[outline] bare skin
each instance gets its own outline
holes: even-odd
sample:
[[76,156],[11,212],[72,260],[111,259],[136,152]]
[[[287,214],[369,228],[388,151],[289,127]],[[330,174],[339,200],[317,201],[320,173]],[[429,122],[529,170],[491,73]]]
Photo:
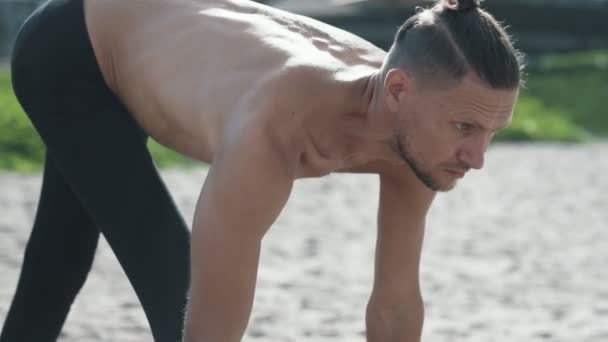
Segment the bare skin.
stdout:
[[367,336],[369,342],[407,342],[420,340],[423,312],[418,273],[425,218],[436,191],[450,190],[466,171],[483,167],[483,155],[495,131],[510,122],[518,90],[492,90],[471,74],[461,81],[438,86],[417,78],[410,70],[383,70],[385,52],[357,36],[313,20],[244,0],[85,0],[85,17],[96,55],[108,85],[125,103],[138,123],[156,140],[181,153],[211,164],[196,207],[192,236],[192,277],[185,329],[185,341],[241,341],[252,309],[261,240],[286,203],[294,180],[305,177],[318,177],[334,172],[362,172],[379,174],[380,184],[375,280],[367,311]]

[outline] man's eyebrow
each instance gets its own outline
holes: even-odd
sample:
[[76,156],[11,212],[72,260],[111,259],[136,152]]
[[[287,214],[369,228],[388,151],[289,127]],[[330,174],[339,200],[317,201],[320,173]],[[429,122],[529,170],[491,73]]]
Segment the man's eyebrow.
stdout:
[[481,130],[488,130],[487,127],[486,127],[477,120],[475,119],[470,119],[470,120],[474,126]]
[[[472,120],[475,125],[483,130],[493,131],[486,127],[478,121],[474,119],[472,119]],[[503,129],[507,127],[511,124],[512,120],[509,120],[508,122],[501,126],[493,130],[494,131],[502,130]]]

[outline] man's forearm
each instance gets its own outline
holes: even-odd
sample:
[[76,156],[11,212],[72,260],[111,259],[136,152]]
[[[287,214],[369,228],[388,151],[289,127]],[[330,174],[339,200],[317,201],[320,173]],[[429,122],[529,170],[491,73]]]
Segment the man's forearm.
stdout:
[[377,306],[372,304],[368,305],[366,319],[367,331],[366,329],[367,342],[419,342],[421,337],[423,322],[424,311],[421,303],[417,303],[413,305],[397,304],[381,306]]

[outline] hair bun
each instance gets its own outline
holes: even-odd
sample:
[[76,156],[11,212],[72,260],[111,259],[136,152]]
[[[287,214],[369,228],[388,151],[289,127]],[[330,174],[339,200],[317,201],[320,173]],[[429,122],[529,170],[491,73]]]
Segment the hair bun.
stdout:
[[451,10],[459,12],[465,12],[474,9],[478,8],[480,5],[481,0],[444,0],[443,3],[444,7],[446,7]]

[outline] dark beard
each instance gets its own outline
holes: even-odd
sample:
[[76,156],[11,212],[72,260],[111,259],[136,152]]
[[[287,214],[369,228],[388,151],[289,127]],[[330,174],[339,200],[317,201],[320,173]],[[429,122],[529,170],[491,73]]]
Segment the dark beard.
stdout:
[[424,172],[417,164],[404,147],[401,143],[400,135],[398,135],[397,140],[397,147],[398,153],[403,161],[408,165],[420,181],[432,191],[440,191],[441,189],[440,185],[427,173]]

